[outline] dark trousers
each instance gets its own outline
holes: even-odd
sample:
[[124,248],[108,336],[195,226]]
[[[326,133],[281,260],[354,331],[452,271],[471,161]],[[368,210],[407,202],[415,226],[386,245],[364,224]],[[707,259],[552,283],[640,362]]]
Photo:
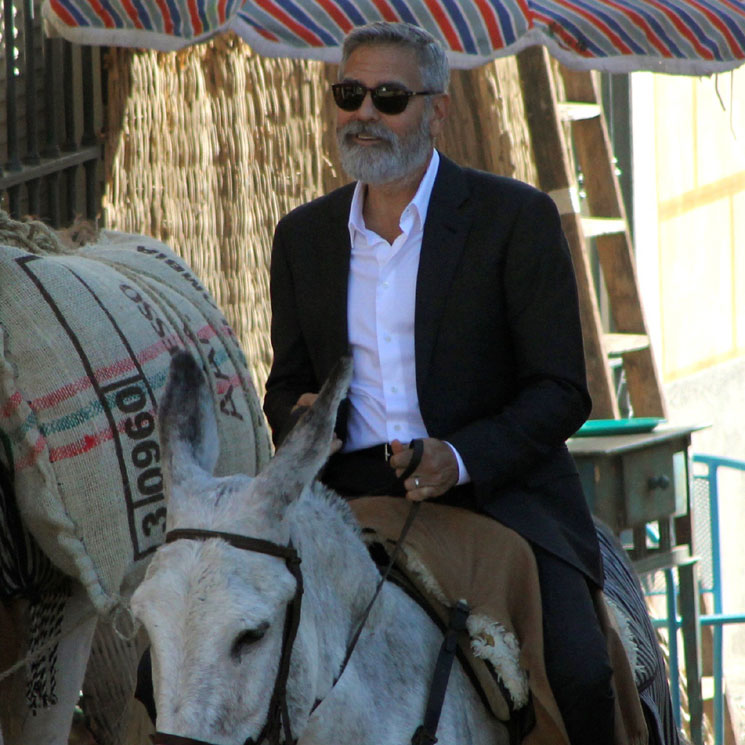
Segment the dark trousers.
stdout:
[[612,671],[608,657],[605,637],[598,622],[587,578],[577,569],[539,547],[533,546],[537,562],[543,609],[544,651],[547,675],[568,733],[571,745],[609,745],[613,743],[614,719],[614,696],[611,684]]

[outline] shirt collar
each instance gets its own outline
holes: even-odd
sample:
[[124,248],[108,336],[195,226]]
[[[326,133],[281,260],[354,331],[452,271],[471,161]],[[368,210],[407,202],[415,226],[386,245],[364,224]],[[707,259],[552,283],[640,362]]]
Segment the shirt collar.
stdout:
[[[402,214],[402,223],[409,207],[413,209],[420,221],[420,225],[424,225],[431,195],[439,166],[440,159],[438,151],[434,149],[426,171],[418,187],[416,194]],[[365,183],[357,181],[350,209],[348,225],[351,239],[353,244],[356,231],[364,232],[366,229],[362,212],[365,190]]]

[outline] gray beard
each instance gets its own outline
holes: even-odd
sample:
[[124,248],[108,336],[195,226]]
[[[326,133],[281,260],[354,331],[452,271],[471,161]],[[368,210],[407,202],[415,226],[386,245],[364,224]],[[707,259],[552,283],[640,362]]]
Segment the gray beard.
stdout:
[[[336,134],[342,168],[352,178],[367,184],[376,185],[386,184],[403,179],[425,164],[432,150],[432,142],[429,132],[430,112],[426,112],[421,118],[418,128],[403,138],[398,136],[381,123],[353,121],[338,130]],[[377,137],[382,141],[372,146],[362,146],[355,143],[353,137],[362,134]]]

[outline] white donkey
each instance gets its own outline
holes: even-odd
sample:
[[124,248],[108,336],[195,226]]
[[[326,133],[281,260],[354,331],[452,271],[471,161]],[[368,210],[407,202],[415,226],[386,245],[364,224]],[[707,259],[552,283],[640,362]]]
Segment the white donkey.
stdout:
[[[144,623],[150,638],[157,719],[156,743],[232,745],[297,740],[304,745],[375,745],[408,743],[423,719],[428,686],[443,636],[426,614],[403,591],[387,583],[380,592],[349,662],[337,681],[350,638],[378,584],[379,575],[347,505],[313,479],[328,457],[337,407],[347,388],[351,363],[343,363],[261,475],[215,478],[211,474],[217,456],[214,416],[198,366],[184,353],[172,361],[170,383],[160,410],[168,504],[168,542],[159,548],[132,600],[133,613]],[[437,733],[441,745],[492,745],[509,742],[506,731],[487,711],[457,662],[451,677]],[[302,557],[303,601],[296,635],[292,628],[293,608],[297,607],[299,573],[285,553],[289,545]],[[283,709],[289,713],[288,722],[279,723]],[[283,664],[290,665],[285,686]],[[225,537],[211,537],[210,531],[221,532]]]
[[[201,371],[187,352],[172,360],[169,384],[159,411],[168,512],[166,543],[158,549],[131,603],[150,636],[157,718],[156,745],[254,745],[298,742],[302,745],[405,745],[423,721],[428,689],[443,636],[427,614],[395,585],[384,583],[350,657],[350,643],[379,584],[379,573],[369,555],[347,503],[314,479],[328,457],[337,408],[351,376],[350,362],[341,363],[316,400],[259,476],[212,477],[217,456],[214,412]],[[604,562],[606,597],[620,614],[632,654],[632,665],[651,745],[678,745],[680,738],[674,719],[664,663],[637,579],[624,552],[610,532],[598,524],[598,537]],[[509,732],[486,709],[456,660],[436,736],[442,745],[507,745]]]

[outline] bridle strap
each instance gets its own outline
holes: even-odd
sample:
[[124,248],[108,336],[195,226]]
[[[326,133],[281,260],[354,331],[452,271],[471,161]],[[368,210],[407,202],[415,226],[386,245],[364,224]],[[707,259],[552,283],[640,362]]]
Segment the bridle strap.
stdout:
[[292,737],[287,703],[286,688],[289,675],[292,650],[299,626],[301,611],[302,597],[304,589],[302,573],[300,569],[300,558],[295,554],[294,558],[287,559],[287,568],[296,580],[296,593],[288,608],[284,624],[282,652],[277,672],[273,694],[270,702],[268,715],[265,724],[256,740],[249,738],[243,745],[258,745],[266,739],[269,743],[279,743],[280,726],[282,728],[286,745],[293,745],[297,742]]
[[298,555],[295,549],[291,546],[285,546],[269,541],[226,532],[200,529],[190,529],[185,528],[170,530],[165,537],[165,544],[181,539],[207,540],[213,538],[222,539],[234,547],[291,560],[297,559]]
[[[181,539],[203,540],[220,539],[234,547],[284,559],[288,570],[296,580],[296,590],[292,601],[288,604],[283,633],[282,651],[266,721],[259,735],[255,740],[249,737],[243,745],[259,745],[265,740],[274,745],[279,745],[281,729],[286,745],[295,745],[296,741],[292,737],[287,701],[286,688],[289,675],[292,650],[299,626],[304,588],[302,573],[300,567],[301,559],[292,545],[284,546],[269,541],[226,532],[200,529],[183,528],[169,531],[165,537],[165,544]],[[157,732],[150,737],[155,745],[214,745],[208,742],[161,732]]]

